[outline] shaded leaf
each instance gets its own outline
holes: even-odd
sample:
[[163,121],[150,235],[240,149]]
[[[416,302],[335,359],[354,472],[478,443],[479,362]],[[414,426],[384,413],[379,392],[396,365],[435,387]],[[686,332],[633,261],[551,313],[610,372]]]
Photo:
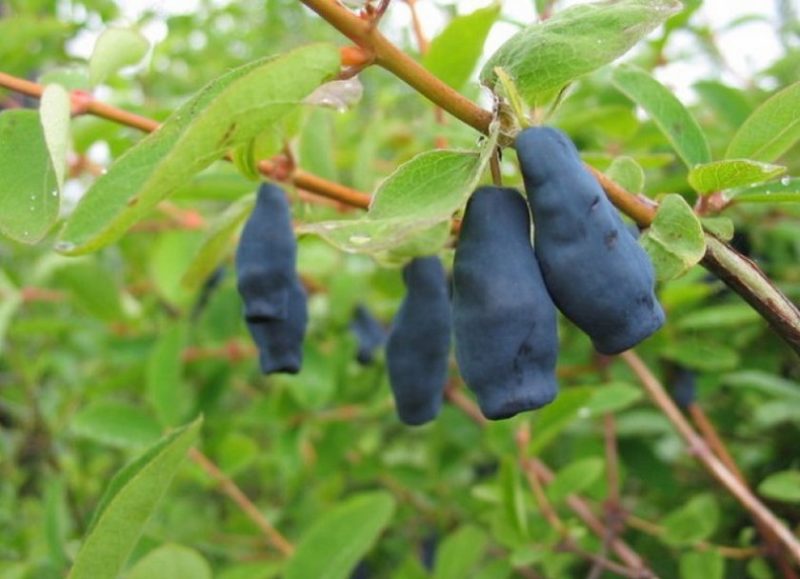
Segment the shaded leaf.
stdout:
[[197,290],[224,260],[232,244],[232,239],[245,219],[250,215],[255,202],[255,194],[249,194],[227,207],[225,211],[213,219],[205,233],[201,246],[187,268],[181,279],[181,285],[188,290]]
[[667,280],[678,277],[701,260],[705,253],[705,239],[700,221],[682,196],[675,194],[669,194],[662,200],[653,223],[640,237],[640,242],[651,257],[658,279]]
[[180,323],[176,323],[160,335],[153,347],[147,360],[146,371],[146,388],[147,398],[150,404],[155,410],[161,424],[165,426],[175,426],[183,419],[191,403],[191,391],[184,382],[182,353],[186,342],[186,327]]
[[125,403],[96,401],[81,409],[71,420],[71,429],[76,435],[88,438],[105,445],[115,446],[125,448],[137,448],[151,443],[160,437],[161,429],[156,420],[148,413],[138,407]]
[[800,138],[800,80],[774,94],[757,108],[740,127],[730,142],[725,154],[726,158],[745,158],[769,163],[780,157],[784,153]]
[[613,61],[624,54],[641,39],[681,8],[681,4],[676,0],[621,0],[616,2],[589,3],[564,9],[544,22],[534,24],[517,33],[497,50],[483,67],[480,77],[483,84],[493,88],[496,82],[495,67],[502,67],[515,81],[522,96],[536,105],[556,93],[571,81]]
[[505,513],[509,521],[516,529],[520,536],[524,538],[528,536],[528,525],[525,501],[520,481],[519,470],[515,461],[509,457],[505,457],[501,464],[500,477],[501,495]]
[[604,472],[605,466],[604,460],[599,457],[589,457],[580,460],[576,460],[557,472],[555,477],[547,489],[547,493],[553,502],[560,502],[566,499],[568,495],[578,493],[588,488],[598,481]]
[[749,305],[737,303],[706,307],[688,314],[677,321],[677,327],[686,330],[702,330],[724,328],[738,328],[745,324],[758,322],[761,318],[759,313],[752,309]]
[[212,579],[213,575],[211,567],[208,562],[198,551],[184,546],[173,544],[165,544],[151,551],[137,562],[126,575],[124,579],[175,579],[179,578],[204,579]]
[[472,525],[464,525],[443,540],[437,551],[433,575],[433,579],[460,579],[471,576],[475,572],[475,568],[483,557],[488,543],[488,538],[485,532]]
[[708,494],[704,494],[693,497],[683,506],[672,512],[663,519],[664,539],[667,543],[676,546],[686,546],[695,544],[711,536],[716,529],[719,521],[719,508],[714,497]]
[[192,423],[173,432],[160,440],[141,456],[117,473],[110,483],[96,510],[90,530],[76,556],[67,579],[115,579],[137,542],[146,523],[160,500],[189,449],[195,441],[203,419],[197,419]]
[[685,553],[680,557],[680,575],[681,579],[723,579],[725,575],[725,561],[722,555],[715,551],[694,551]]
[[772,474],[759,484],[758,489],[760,494],[771,499],[793,503],[800,503],[800,470],[788,470]]
[[357,495],[339,504],[331,510],[321,515],[314,524],[302,537],[285,570],[285,579],[306,579],[312,577],[319,579],[346,579],[358,562],[369,550],[392,518],[395,508],[395,499],[387,492],[372,492]]
[[642,397],[641,389],[626,383],[606,383],[599,387],[594,388],[593,395],[586,405],[593,415],[599,415],[609,412],[618,412],[638,402]]
[[592,397],[595,390],[586,387],[571,388],[561,392],[554,402],[536,412],[533,435],[527,451],[532,455],[537,455],[565,429],[572,424],[581,411]]
[[31,110],[14,109],[0,113],[0,232],[16,241],[32,244],[42,239],[57,219],[59,208],[58,180],[50,158],[39,114]]
[[695,119],[671,91],[662,85],[647,72],[633,65],[623,65],[614,70],[613,81],[616,87],[638,105],[643,108],[658,127],[687,166],[691,168],[698,164],[708,163],[711,159],[710,150],[705,135]]

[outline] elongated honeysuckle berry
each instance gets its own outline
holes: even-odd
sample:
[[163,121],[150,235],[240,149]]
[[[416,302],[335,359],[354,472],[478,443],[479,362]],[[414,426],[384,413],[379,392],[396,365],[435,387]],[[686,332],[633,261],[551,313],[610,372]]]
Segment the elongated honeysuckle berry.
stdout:
[[296,270],[297,246],[292,226],[289,204],[283,189],[271,184],[264,184],[259,188],[255,207],[244,227],[236,253],[237,285],[245,307],[245,320],[260,353],[259,360],[262,372],[268,374],[276,372],[299,373],[302,361],[302,348],[307,322],[307,297]]
[[394,396],[398,415],[403,422],[409,425],[421,425],[434,419],[439,412],[448,375],[448,365],[451,330],[451,319],[447,277],[438,256],[414,258],[403,270],[403,278],[406,288],[406,295],[394,319],[387,344],[386,356],[390,383]]
[[535,225],[535,251],[550,294],[558,307],[572,322],[590,336],[597,351],[604,354],[614,354],[629,349],[655,332],[663,325],[665,317],[654,291],[655,275],[649,256],[628,231],[614,208],[595,179],[584,167],[572,141],[562,131],[547,127],[535,127],[520,132],[516,140],[516,148]]
[[366,306],[362,304],[358,304],[354,310],[353,317],[350,324],[350,328],[356,338],[358,347],[356,357],[358,362],[363,365],[368,365],[372,363],[374,359],[376,351],[383,346],[387,339],[388,335],[387,329],[375,318]]
[[558,392],[555,372],[558,350],[557,319],[556,309],[545,286],[531,243],[529,210],[521,194],[513,189],[482,186],[473,194],[467,206],[455,255],[453,275],[453,317],[456,359],[464,381],[475,392],[481,412],[489,419],[502,419],[544,406],[553,400]]

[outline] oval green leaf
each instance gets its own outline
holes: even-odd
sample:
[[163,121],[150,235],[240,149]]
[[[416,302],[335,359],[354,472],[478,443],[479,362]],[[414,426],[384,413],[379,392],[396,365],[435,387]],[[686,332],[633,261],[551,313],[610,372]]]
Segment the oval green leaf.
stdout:
[[746,158],[764,162],[772,162],[788,150],[800,137],[800,80],[773,95],[758,107],[741,126],[732,139],[725,154],[725,158]]
[[461,89],[468,80],[482,53],[483,46],[490,30],[500,12],[500,4],[494,4],[465,15],[455,17],[439,35],[434,38],[427,53],[423,57],[422,64],[432,73],[456,90]]
[[319,579],[346,579],[358,562],[369,550],[392,518],[395,508],[395,499],[386,492],[362,493],[347,500],[321,516],[303,536],[287,566],[285,575],[286,579],[306,579],[312,577]]
[[653,223],[641,236],[640,242],[652,259],[658,279],[665,280],[676,278],[700,261],[705,253],[705,240],[701,223],[683,197],[677,194],[669,194],[662,200]]
[[733,188],[746,186],[766,181],[784,173],[786,168],[782,166],[743,159],[730,159],[697,165],[691,168],[688,175],[688,182],[696,192],[702,195]]
[[534,24],[520,31],[499,48],[483,67],[480,77],[483,84],[493,88],[497,81],[495,67],[502,67],[514,80],[522,96],[533,104],[539,104],[561,90],[566,84],[611,62],[621,56],[665,20],[680,9],[681,3],[676,0],[621,0],[614,2],[597,2],[571,7],[557,13],[546,21]]
[[800,202],[800,178],[783,177],[781,180],[762,184],[750,187],[727,192],[726,196],[735,203],[796,203]]
[[760,494],[768,498],[785,502],[794,503],[800,503],[800,470],[788,470],[772,474],[759,484],[758,490]]
[[117,473],[110,483],[98,506],[89,532],[76,556],[74,564],[67,579],[115,579],[137,542],[148,519],[155,509],[190,447],[194,444],[202,423],[202,417],[192,423],[175,431],[163,438],[141,456]]
[[712,161],[710,151],[705,135],[696,120],[676,97],[646,71],[631,65],[622,65],[615,70],[613,76],[614,85],[629,98],[644,109],[669,142],[680,157],[689,168]]
[[113,27],[107,29],[98,37],[89,62],[89,77],[92,85],[98,85],[123,67],[138,64],[146,54],[149,48],[149,41],[139,32],[133,29]]
[[0,116],[0,233],[20,242],[31,244],[36,243],[44,237],[57,219],[59,208],[58,181],[50,156],[38,112],[29,110],[15,109],[2,112]]
[[136,563],[126,575],[124,579],[173,579],[180,578],[203,579],[212,579],[213,575],[211,567],[208,562],[198,551],[184,546],[173,544],[165,544],[151,551]]

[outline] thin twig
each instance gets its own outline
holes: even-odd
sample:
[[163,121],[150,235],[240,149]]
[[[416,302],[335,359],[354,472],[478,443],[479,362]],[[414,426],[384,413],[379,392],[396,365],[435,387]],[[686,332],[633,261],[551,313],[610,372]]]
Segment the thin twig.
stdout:
[[533,465],[533,461],[527,457],[526,451],[529,441],[529,434],[528,425],[526,422],[518,431],[516,435],[520,466],[524,473],[541,512],[549,524],[560,535],[561,540],[556,549],[573,553],[592,563],[594,568],[607,569],[625,577],[639,578],[643,576],[639,569],[632,569],[609,560],[605,557],[588,552],[581,548],[570,534],[568,529],[559,516],[556,510],[549,500]]
[[753,517],[771,530],[778,538],[795,560],[800,562],[800,542],[788,528],[713,454],[703,438],[699,436],[685,418],[666,391],[641,358],[631,350],[620,354],[620,357],[631,369],[654,402],[666,416],[686,442],[690,450],[710,473],[715,478],[732,494]]
[[222,492],[237,504],[242,511],[263,533],[269,542],[286,557],[292,556],[294,547],[263,515],[260,511],[231,479],[224,473],[206,456],[196,449],[191,448],[188,457],[194,462],[218,484]]

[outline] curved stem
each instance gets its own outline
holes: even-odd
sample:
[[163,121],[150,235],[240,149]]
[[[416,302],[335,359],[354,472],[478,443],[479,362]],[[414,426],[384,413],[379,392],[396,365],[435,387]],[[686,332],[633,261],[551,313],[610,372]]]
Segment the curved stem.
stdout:
[[[493,116],[447,85],[386,39],[372,23],[361,19],[337,3],[329,0],[300,0],[363,49],[374,53],[376,63],[392,73],[449,113],[480,132],[487,133]],[[706,234],[708,250],[702,264],[738,293],[761,314],[796,353],[800,354],[800,312],[764,275],[753,263],[745,264],[746,260],[731,247]],[[652,202],[629,193],[597,169],[587,165],[587,169],[594,175],[614,205],[641,226],[647,226],[653,221],[657,208]]]

